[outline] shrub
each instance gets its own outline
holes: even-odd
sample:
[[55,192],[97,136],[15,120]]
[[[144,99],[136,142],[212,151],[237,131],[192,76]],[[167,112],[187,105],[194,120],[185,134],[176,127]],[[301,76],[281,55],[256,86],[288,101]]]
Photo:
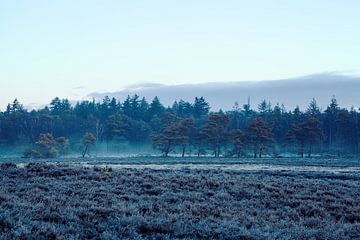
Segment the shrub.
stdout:
[[39,140],[35,143],[35,148],[29,148],[24,150],[23,154],[23,158],[56,158],[58,154],[62,155],[66,155],[68,151],[69,145],[69,140],[64,137],[60,137],[55,140],[51,133],[47,133],[45,134],[40,134]]
[[16,168],[16,164],[12,163],[2,163],[0,166],[0,168],[1,170],[12,169]]

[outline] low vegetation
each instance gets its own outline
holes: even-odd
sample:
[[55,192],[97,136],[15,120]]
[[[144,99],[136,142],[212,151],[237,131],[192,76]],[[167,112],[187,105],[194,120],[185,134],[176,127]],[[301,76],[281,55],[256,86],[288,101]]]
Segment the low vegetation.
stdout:
[[297,173],[287,172],[245,172],[210,170],[149,170],[98,168],[77,168],[64,165],[30,164],[18,169],[16,165],[3,163],[0,167],[0,239],[357,239],[360,235],[360,176],[356,174]]
[[69,145],[69,140],[64,137],[59,137],[58,139],[54,139],[53,135],[49,133],[45,134],[40,134],[40,136],[38,140],[35,144],[34,148],[30,148],[26,149],[23,153],[23,157],[26,158],[55,158],[58,156],[66,155],[70,144]]

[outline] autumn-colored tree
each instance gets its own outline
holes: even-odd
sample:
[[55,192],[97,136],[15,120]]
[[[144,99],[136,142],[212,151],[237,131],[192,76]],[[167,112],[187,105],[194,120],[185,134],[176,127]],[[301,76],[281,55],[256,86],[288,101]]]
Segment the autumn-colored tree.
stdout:
[[254,154],[254,158],[257,158],[258,155],[261,158],[263,154],[267,153],[268,149],[273,143],[273,138],[272,134],[271,129],[267,126],[262,118],[254,118],[249,124],[247,127],[246,132],[246,138],[248,142],[248,144],[252,147]]
[[199,157],[206,154],[206,140],[203,132],[202,129],[196,128],[194,128],[193,137],[192,142],[191,143],[194,148],[196,152],[197,157]]
[[227,141],[229,117],[226,115],[222,115],[212,114],[214,115],[210,115],[207,123],[204,128],[203,127],[202,133],[209,147],[213,150],[214,154],[215,157],[219,157],[221,152],[222,147],[226,145]]
[[182,149],[182,157],[186,156],[185,155],[186,147],[193,143],[195,135],[195,131],[194,120],[191,118],[187,118],[179,122],[179,134],[182,135],[181,147]]
[[59,154],[62,156],[66,155],[68,152],[70,144],[68,139],[64,137],[60,137],[56,139],[56,144]]
[[88,153],[89,155],[90,148],[96,144],[96,139],[92,133],[86,133],[83,138],[82,145],[82,155],[83,159]]
[[67,154],[67,153],[69,146],[69,140],[64,137],[60,137],[55,140],[52,134],[48,133],[44,134],[40,134],[38,141],[35,143],[35,147],[26,149],[23,153],[23,157],[28,158],[56,158],[58,154],[63,155]]
[[23,154],[24,158],[56,158],[57,154],[56,146],[56,142],[53,136],[49,133],[44,133],[46,134],[40,134],[38,141],[35,144],[35,148],[30,148],[25,150]]
[[298,148],[299,153],[303,159],[304,156],[304,152],[306,147],[308,147],[308,157],[311,157],[312,149],[314,145],[320,142],[321,142],[323,136],[319,120],[317,118],[311,117],[306,121],[298,124],[294,124],[290,130],[289,131],[286,138],[288,143],[296,145]]
[[166,158],[170,152],[174,150],[176,146],[187,144],[188,140],[188,137],[183,134],[182,130],[182,126],[178,123],[174,123],[170,125],[166,127],[165,127],[161,133],[153,137],[153,146],[154,148],[159,150],[163,153]]
[[56,158],[57,154],[57,150],[56,147],[57,143],[52,135],[53,134],[47,133],[45,134],[40,134],[39,140],[35,143],[36,147],[36,151],[39,153],[41,158]]
[[303,127],[303,124],[293,124],[286,136],[286,144],[284,145],[290,144],[295,145],[299,154],[300,154],[301,158],[305,157],[304,156],[304,152],[306,141],[306,134]]
[[230,153],[230,155],[234,155],[238,157],[239,158],[244,151],[246,145],[245,142],[245,135],[242,131],[238,129],[233,129],[235,130],[230,131],[229,136],[229,141],[233,148]]
[[162,130],[169,126],[177,123],[179,119],[177,117],[174,113],[166,112],[163,116],[161,120],[161,124]]

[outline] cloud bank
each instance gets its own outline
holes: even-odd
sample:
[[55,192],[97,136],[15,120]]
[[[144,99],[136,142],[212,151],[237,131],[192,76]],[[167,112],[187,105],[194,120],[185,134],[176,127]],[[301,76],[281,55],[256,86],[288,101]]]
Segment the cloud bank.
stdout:
[[349,76],[336,73],[324,73],[288,79],[276,80],[252,81],[226,82],[216,82],[196,84],[167,85],[152,83],[138,84],[129,86],[121,91],[100,93],[96,92],[89,94],[88,97],[100,100],[105,96],[115,97],[122,101],[129,95],[137,94],[150,100],[157,95],[165,106],[171,105],[176,100],[184,99],[183,100],[192,102],[196,96],[204,96],[210,103],[214,111],[221,109],[226,110],[231,110],[236,101],[241,105],[247,102],[249,97],[252,108],[257,109],[257,104],[264,99],[271,102],[273,106],[278,103],[283,104],[288,109],[293,109],[298,105],[302,109],[306,108],[312,98],[316,99],[320,107],[325,108],[329,103],[332,96],[336,97],[340,106],[349,108],[353,106],[357,109],[360,105],[360,77]]

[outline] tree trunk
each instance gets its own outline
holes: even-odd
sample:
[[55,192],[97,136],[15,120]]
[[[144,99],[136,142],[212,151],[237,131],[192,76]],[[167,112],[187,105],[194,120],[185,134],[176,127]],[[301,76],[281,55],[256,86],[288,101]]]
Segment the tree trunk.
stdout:
[[82,158],[85,158],[85,156],[88,150],[88,145],[86,145],[84,151],[82,153]]
[[263,151],[261,147],[259,150],[259,158],[263,157],[262,156],[262,151]]
[[185,151],[186,147],[184,146],[183,145],[182,152],[182,157],[186,156],[185,155]]
[[300,151],[301,157],[302,158],[304,158],[304,150],[305,148],[303,143],[301,143]]
[[311,153],[312,147],[310,144],[309,148],[308,157],[310,158],[311,157]]
[[169,141],[166,146],[166,148],[164,152],[166,158],[167,156],[168,158],[168,155],[170,151],[171,144]]
[[329,150],[331,150],[332,146],[332,122],[330,125],[329,141]]

